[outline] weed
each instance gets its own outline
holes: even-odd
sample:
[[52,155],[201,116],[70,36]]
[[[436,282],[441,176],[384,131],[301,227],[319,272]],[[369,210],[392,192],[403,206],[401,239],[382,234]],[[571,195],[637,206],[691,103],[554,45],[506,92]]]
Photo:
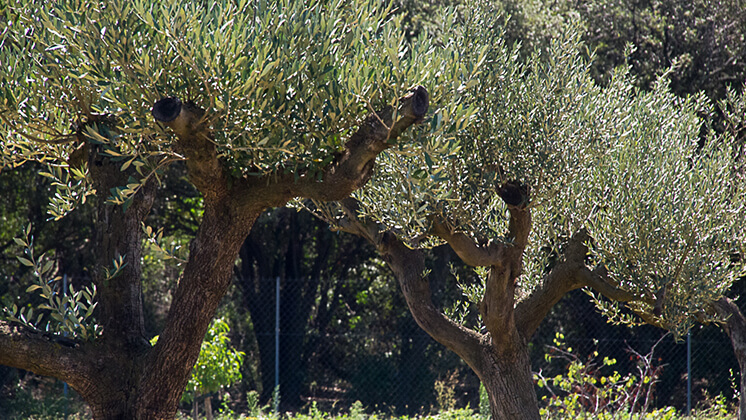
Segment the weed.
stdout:
[[[648,418],[644,414],[648,412],[654,389],[663,367],[654,365],[653,352],[660,340],[653,346],[648,354],[643,355],[629,347],[630,358],[636,361],[637,372],[623,376],[615,370],[609,375],[602,375],[602,370],[616,365],[616,360],[605,357],[601,358],[596,350],[584,361],[574,353],[571,347],[567,346],[561,333],[557,333],[554,340],[555,346],[549,346],[549,352],[545,355],[546,360],[560,359],[568,362],[565,374],[549,378],[543,377],[541,371],[535,374],[538,385],[550,394],[541,398],[545,406],[540,410],[543,417],[554,419],[574,417],[578,418],[615,419],[623,415],[629,419],[640,418]],[[654,418],[667,418],[670,411],[659,411]],[[644,416],[634,416],[639,412]]]
[[458,373],[454,370],[449,376],[443,379],[435,381],[434,387],[436,392],[436,399],[439,411],[442,412],[449,412],[454,410],[456,404],[455,393],[455,389],[458,382]]

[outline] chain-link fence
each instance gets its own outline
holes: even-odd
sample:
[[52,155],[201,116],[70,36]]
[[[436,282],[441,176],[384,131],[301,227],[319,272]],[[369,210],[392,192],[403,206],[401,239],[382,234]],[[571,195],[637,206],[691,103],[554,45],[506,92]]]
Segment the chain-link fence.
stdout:
[[[446,388],[440,394],[454,393],[451,400],[464,403],[478,385],[477,379],[454,354],[437,343],[419,328],[411,317],[395,284],[374,284],[367,290],[344,290],[349,286],[344,282],[336,283],[312,299],[302,294],[285,293],[286,286],[303,289],[306,280],[281,280],[280,290],[260,305],[246,305],[258,315],[250,313],[251,324],[249,330],[243,332],[242,346],[247,355],[247,373],[253,377],[255,389],[261,394],[260,401],[269,401],[274,388],[279,384],[282,410],[299,410],[312,400],[321,409],[332,411],[348,409],[356,400],[373,410],[389,413],[408,414],[424,412],[448,402],[439,401],[435,383],[442,383]],[[269,312],[274,316],[271,323],[264,319]],[[264,280],[277,286],[278,279]],[[306,300],[313,300],[312,304],[303,305]],[[278,309],[274,302],[279,298],[280,305]]]
[[683,412],[696,407],[702,407],[712,403],[714,397],[723,396],[725,401],[735,403],[735,394],[740,377],[737,362],[727,336],[716,326],[694,327],[689,336],[683,337],[678,341],[671,335],[649,326],[637,327],[645,331],[638,331],[637,337],[623,337],[627,334],[617,334],[610,325],[606,330],[600,330],[594,338],[575,338],[566,341],[568,346],[577,349],[576,354],[586,357],[595,350],[599,355],[597,363],[605,356],[614,358],[617,362],[606,370],[618,371],[622,377],[630,375],[642,380],[641,370],[645,368],[639,356],[651,356],[647,372],[652,373],[657,381],[653,388],[651,407],[659,407],[672,406]]
[[[367,290],[353,290],[351,295],[341,292],[346,283],[342,282],[324,290],[304,307],[301,294],[292,299],[276,293],[260,307],[263,314],[272,314],[274,320],[261,329],[255,321],[244,334],[243,345],[247,355],[247,367],[254,379],[252,386],[268,401],[275,386],[280,385],[281,410],[297,410],[314,401],[319,408],[331,411],[346,410],[357,400],[367,408],[387,413],[411,414],[462,406],[478,407],[479,381],[467,366],[454,354],[433,340],[419,328],[411,317],[397,287],[373,285]],[[632,328],[610,325],[595,310],[585,295],[581,292],[572,294],[561,301],[533,338],[530,347],[534,370],[546,376],[560,375],[568,363],[548,363],[544,357],[558,332],[562,332],[566,346],[581,360],[588,361],[595,350],[599,360],[606,356],[617,361],[606,370],[619,372],[621,376],[637,375],[640,355],[648,355],[655,346],[650,363],[655,369],[657,381],[651,396],[651,407],[673,406],[683,412],[688,406],[695,407],[721,394],[728,402],[734,399],[733,383],[738,383],[738,366],[727,336],[716,326],[695,327],[688,338],[677,341],[663,331],[649,326]],[[287,282],[282,280],[280,290],[288,285],[297,287],[307,281],[301,280]],[[278,279],[267,279],[272,283],[277,287]],[[278,311],[274,301],[280,296]]]
[[[621,376],[631,375],[641,379],[641,357],[649,356],[648,373],[658,382],[653,385],[651,407],[661,407],[672,406],[683,412],[690,408],[700,407],[713,402],[714,397],[723,397],[726,403],[734,403],[740,376],[738,364],[728,337],[718,325],[695,325],[687,336],[677,338],[663,330],[647,325],[632,327],[613,325],[597,312],[594,306],[582,291],[576,291],[563,298],[544,322],[532,340],[533,346],[532,361],[536,370],[547,366],[541,357],[553,343],[555,332],[564,333],[566,346],[573,348],[574,354],[584,360],[597,351],[596,363],[601,363],[603,357],[614,358],[616,363],[605,368],[605,372],[618,371]],[[554,370],[549,372],[556,375],[558,366]]]

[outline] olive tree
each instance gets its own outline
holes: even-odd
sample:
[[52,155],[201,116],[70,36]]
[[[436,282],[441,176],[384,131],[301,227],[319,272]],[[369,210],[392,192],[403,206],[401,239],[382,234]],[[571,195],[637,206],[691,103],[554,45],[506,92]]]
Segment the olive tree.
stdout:
[[[663,76],[649,93],[636,89],[625,68],[617,71],[603,90],[592,81],[590,62],[584,59],[576,35],[568,34],[554,41],[546,52],[536,53],[524,64],[515,49],[504,44],[496,33],[492,8],[484,1],[464,16],[472,25],[442,35],[461,48],[463,62],[475,61],[480,50],[470,46],[491,43],[474,89],[466,89],[464,103],[477,107],[469,124],[454,134],[431,136],[406,155],[383,153],[373,180],[338,207],[318,204],[313,209],[343,230],[366,237],[375,246],[396,275],[413,316],[425,331],[457,354],[476,372],[488,392],[493,419],[539,419],[539,413],[527,345],[543,318],[564,294],[582,287],[611,322],[633,324],[645,322],[683,334],[693,322],[716,320],[713,306],[739,275],[738,259],[745,241],[743,172],[739,172],[732,136],[707,134],[704,119],[711,107],[703,95],[681,99],[669,93]],[[442,310],[433,302],[423,249],[442,244],[450,246],[477,273],[477,280],[460,282],[465,300]],[[464,319],[479,319],[475,324],[464,323]],[[471,309],[477,317],[464,316]]]
[[[31,160],[48,165],[45,175],[53,179],[57,189],[48,207],[51,217],[60,218],[82,206],[93,206],[95,265],[89,268],[92,291],[75,295],[76,309],[84,310],[68,330],[92,332],[63,337],[57,322],[44,323],[48,305],[36,308],[41,318],[25,316],[11,307],[9,316],[0,321],[0,363],[64,380],[84,398],[96,419],[173,419],[215,309],[229,286],[240,247],[258,216],[268,207],[281,206],[296,196],[324,201],[342,199],[369,181],[377,155],[387,148],[406,149],[402,135],[418,138],[430,131],[455,130],[469,114],[459,103],[459,89],[477,74],[477,66],[457,62],[450,45],[430,45],[423,36],[407,42],[399,29],[402,20],[384,2],[363,0],[256,1],[244,0],[158,2],[150,0],[111,0],[17,1],[0,5],[0,171],[8,171]],[[198,231],[191,242],[160,338],[152,347],[144,333],[141,276],[141,246],[158,244],[158,229],[143,224],[158,193],[160,176],[173,165],[185,165],[190,182],[199,190],[204,206]],[[49,284],[55,284],[55,264],[25,259]],[[435,121],[409,134],[404,130],[426,118]],[[164,258],[178,258],[178,253],[163,244]],[[428,115],[429,102],[444,104]],[[78,329],[76,321],[97,323]]]

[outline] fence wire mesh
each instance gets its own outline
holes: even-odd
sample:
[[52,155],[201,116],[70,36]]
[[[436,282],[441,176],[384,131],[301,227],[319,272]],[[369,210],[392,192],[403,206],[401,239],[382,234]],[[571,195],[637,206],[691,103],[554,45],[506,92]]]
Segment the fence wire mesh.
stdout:
[[[346,411],[358,400],[369,410],[394,414],[419,414],[456,407],[479,407],[479,379],[457,356],[430,338],[412,319],[396,287],[387,289],[387,300],[369,292],[316,298],[308,311],[299,310],[297,301],[280,299],[279,364],[274,366],[276,328],[259,328],[255,322],[242,338],[249,373],[254,377],[252,385],[267,402],[275,385],[279,381],[282,410],[297,411],[314,401],[321,410]],[[732,403],[735,397],[733,385],[739,382],[738,365],[728,338],[718,326],[697,326],[691,331],[689,360],[686,337],[680,342],[663,331],[649,326],[630,328],[608,324],[579,290],[562,300],[544,322],[531,341],[530,349],[534,371],[549,376],[562,374],[568,363],[548,363],[545,358],[556,332],[562,332],[566,344],[583,361],[596,351],[598,355],[616,359],[616,363],[609,367],[623,376],[637,372],[635,353],[646,356],[657,342],[651,361],[658,373],[651,397],[650,408],[672,406],[685,413],[687,406],[698,407],[719,395]],[[275,314],[275,300],[264,301],[262,313]],[[690,391],[686,379],[691,374]]]

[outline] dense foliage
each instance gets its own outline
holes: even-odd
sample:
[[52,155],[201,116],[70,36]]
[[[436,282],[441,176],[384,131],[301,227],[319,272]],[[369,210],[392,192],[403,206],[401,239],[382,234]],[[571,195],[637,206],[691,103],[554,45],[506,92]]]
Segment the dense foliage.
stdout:
[[552,39],[556,39],[566,26],[580,23],[583,27],[582,36],[586,50],[596,54],[592,67],[593,78],[603,86],[610,80],[617,67],[629,65],[638,87],[649,90],[660,75],[670,70],[671,90],[680,95],[692,94],[703,91],[713,100],[722,99],[728,86],[738,89],[746,77],[746,50],[743,46],[746,35],[746,16],[742,3],[735,1],[710,2],[704,1],[650,1],[628,0],[560,1],[525,1],[502,0],[494,2],[505,14],[508,40],[521,42],[529,52],[534,48],[545,48]]
[[[380,159],[374,182],[358,194],[364,213],[394,231],[412,247],[424,249],[444,242],[430,231],[437,220],[481,243],[504,243],[508,220],[499,192],[507,180],[529,186],[533,231],[517,295],[524,299],[537,289],[573,234],[581,230],[589,234],[589,263],[606,267],[609,278],[631,302],[625,305],[594,295],[596,302],[612,320],[637,323],[628,310],[682,334],[694,319],[709,320],[708,303],[725,293],[740,273],[733,266],[743,241],[742,144],[734,142],[742,133],[746,104],[736,93],[743,78],[741,41],[744,15],[730,2],[715,7],[697,3],[691,10],[676,4],[608,2],[581,4],[528,2],[437,10],[441,5],[401,3],[415,13],[406,14],[377,2],[184,2],[168,6],[143,2],[13,2],[1,5],[0,63],[12,63],[0,70],[0,172],[29,188],[54,186],[48,214],[60,222],[59,237],[74,238],[69,246],[55,243],[55,233],[43,232],[22,243],[28,254],[56,249],[55,266],[28,259],[0,266],[0,271],[14,276],[0,287],[3,303],[12,309],[11,320],[29,325],[29,308],[52,308],[65,326],[60,331],[94,337],[92,294],[83,266],[91,245],[84,239],[91,225],[69,221],[90,209],[94,188],[87,164],[92,149],[111,160],[130,178],[110,190],[109,202],[128,204],[149,181],[158,180],[163,196],[143,230],[148,334],[158,332],[188,255],[185,244],[196,231],[205,211],[200,197],[185,179],[184,156],[173,133],[152,121],[151,105],[162,96],[177,96],[200,106],[230,180],[290,175],[320,179],[360,123],[360,115],[397,103],[397,98],[415,84],[426,84],[434,110],[424,126]],[[338,369],[369,402],[386,400],[381,390],[359,386],[377,371],[385,383],[394,383],[401,372],[435,375],[412,362],[426,349],[429,360],[439,359],[429,343],[413,334],[414,322],[400,311],[405,305],[380,278],[379,263],[362,260],[317,272],[361,277],[354,282],[315,278],[292,291],[296,275],[314,271],[270,268],[271,276],[283,275],[283,298],[304,302],[295,312],[307,317],[291,326],[298,335],[311,331],[313,338],[288,340],[303,349],[286,353],[288,362],[318,356],[319,341],[344,327],[381,333],[396,328],[400,338],[382,343],[345,341],[339,348],[357,355]],[[28,218],[45,220],[43,199],[27,212],[2,193],[2,251],[19,251],[12,241]],[[51,280],[66,272],[77,273],[73,316],[43,277],[31,290],[42,290],[43,299],[14,300],[27,288],[31,267]],[[253,246],[283,248],[276,259],[298,260],[293,251],[316,261],[328,234],[299,233],[300,248],[286,251],[283,241],[255,240]],[[267,303],[266,295],[250,293],[263,279],[246,274],[258,267],[247,264],[233,301]],[[734,85],[727,98],[715,108],[701,96],[677,99],[666,88],[681,94],[703,89],[720,98],[726,82]],[[309,383],[302,363],[282,380],[297,383],[297,397]],[[461,286],[469,303],[481,301],[479,282]],[[248,342],[262,315],[257,304],[246,323]],[[714,112],[724,136],[715,138],[706,123]],[[25,173],[30,161],[46,176],[41,182]],[[370,308],[380,304],[381,317],[399,317],[386,326]],[[503,37],[501,10],[513,14]],[[479,329],[476,315],[455,315]],[[597,51],[597,59],[589,61],[585,45]],[[657,76],[673,62],[679,65],[661,78]],[[624,51],[623,44],[631,39],[637,48]],[[109,273],[117,274],[117,260],[110,261]],[[412,404],[402,396],[393,405]],[[522,49],[509,43],[522,39]],[[631,69],[615,69],[629,62]]]
[[[594,84],[590,62],[582,58],[575,31],[553,42],[547,51],[537,51],[524,65],[517,53],[492,36],[496,18],[488,7],[465,18],[480,23],[452,36],[455,44],[493,43],[487,56],[478,55],[480,50],[472,48],[463,53],[476,55],[472,61],[484,61],[486,69],[473,79],[480,88],[464,91],[465,101],[478,109],[468,125],[455,136],[419,145],[418,153],[405,157],[386,153],[374,182],[356,194],[366,215],[393,229],[413,247],[431,243],[433,221],[444,223],[480,242],[507,240],[500,236],[507,228],[506,206],[497,194],[507,180],[528,186],[533,230],[520,283],[520,297],[531,295],[568,239],[582,229],[591,236],[590,252],[594,263],[605,266],[612,284],[635,296],[629,308],[645,316],[661,316],[660,323],[680,334],[687,330],[693,318],[705,319],[708,305],[724,293],[742,272],[732,266],[731,257],[741,251],[746,235],[743,228],[744,186],[737,161],[739,146],[729,132],[720,139],[704,134],[708,122],[699,116],[711,112],[711,105],[701,96],[680,99],[668,92],[666,78],[661,78],[650,92],[639,91],[624,68],[617,71],[604,89]],[[618,314],[618,303],[597,299],[599,306],[616,321],[634,322],[632,318]],[[736,99],[733,125],[738,125],[743,111]],[[665,293],[665,303],[655,299]]]
[[[45,5],[32,3],[24,8],[5,8],[3,61],[12,64],[3,70],[3,122],[7,138],[3,143],[3,166],[16,166],[28,160],[68,162],[79,146],[75,130],[83,127],[92,115],[109,115],[118,133],[101,133],[88,129],[89,140],[102,145],[110,156],[121,161],[123,170],[132,165],[146,178],[174,160],[184,159],[172,146],[173,136],[151,122],[150,107],[159,98],[176,95],[198,103],[205,109],[221,155],[238,174],[260,175],[277,170],[287,172],[316,171],[328,165],[356,126],[360,114],[389,103],[415,84],[426,81],[435,100],[449,93],[472,74],[421,36],[409,42],[397,30],[403,16],[390,16],[392,10],[373,2],[350,3],[254,2],[214,2],[207,8],[198,2],[156,6],[143,1],[91,5],[83,0]],[[81,175],[61,173],[59,178],[68,186]],[[124,197],[134,192],[134,187],[120,191]],[[62,197],[78,197],[72,191]],[[357,65],[370,71],[357,72]]]

